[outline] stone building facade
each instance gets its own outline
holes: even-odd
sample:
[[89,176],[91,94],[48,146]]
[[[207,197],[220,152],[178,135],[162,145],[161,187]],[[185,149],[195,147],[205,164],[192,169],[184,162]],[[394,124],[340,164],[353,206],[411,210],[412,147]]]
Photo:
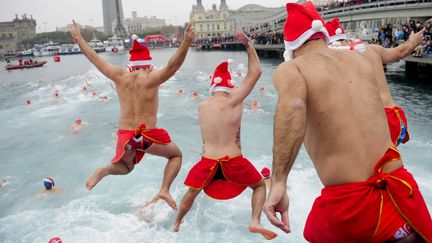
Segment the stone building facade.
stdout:
[[9,22],[0,22],[0,54],[4,54],[9,52],[13,52],[27,48],[20,43],[24,40],[36,38],[36,21],[32,17],[31,15],[29,19],[25,13],[20,19],[17,14],[15,19]]
[[154,16],[148,17],[146,16],[142,17],[138,17],[136,11],[132,11],[132,18],[126,18],[123,22],[123,24],[126,30],[129,35],[143,29],[150,28],[156,28],[161,27],[166,25],[166,23],[165,19],[161,19],[157,18]]
[[212,9],[206,11],[202,4],[202,0],[197,0],[197,4],[192,6],[192,10],[190,14],[190,22],[195,28],[197,34],[197,38],[216,37],[223,37],[231,35],[233,31],[230,25],[225,20],[232,15],[232,11],[228,7],[225,0],[221,0],[219,7],[218,9],[215,3],[212,5]]

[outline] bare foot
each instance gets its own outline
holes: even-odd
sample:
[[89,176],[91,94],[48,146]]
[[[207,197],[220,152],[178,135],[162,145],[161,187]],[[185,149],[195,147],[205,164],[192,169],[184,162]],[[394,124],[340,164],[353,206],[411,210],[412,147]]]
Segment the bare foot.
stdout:
[[180,226],[184,221],[185,220],[178,221],[177,219],[173,226],[173,230],[174,232],[178,232],[180,228]]
[[172,197],[169,192],[160,192],[157,196],[158,198],[163,200],[166,201],[167,204],[176,211],[177,211],[177,206],[175,201]]
[[271,240],[278,236],[277,235],[276,233],[270,230],[266,229],[260,225],[258,224],[250,224],[248,228],[251,233],[259,233],[267,240]]
[[105,168],[101,167],[102,168],[97,168],[94,172],[89,178],[86,183],[86,187],[88,190],[92,190],[94,187],[101,179],[107,175],[106,170]]
[[160,199],[164,200],[170,207],[177,211],[177,206],[175,201],[169,193],[170,192],[159,192],[158,194],[153,197],[153,198],[149,200],[144,203],[143,207],[146,207],[156,202]]

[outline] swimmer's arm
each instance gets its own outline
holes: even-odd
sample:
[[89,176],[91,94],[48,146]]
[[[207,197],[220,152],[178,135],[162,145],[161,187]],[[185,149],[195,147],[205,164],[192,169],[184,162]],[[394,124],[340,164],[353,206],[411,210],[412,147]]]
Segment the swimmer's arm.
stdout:
[[246,44],[244,43],[248,56],[248,71],[245,77],[240,86],[234,89],[231,94],[231,101],[234,106],[240,103],[250,94],[260,77],[262,72],[261,70],[259,58],[253,45],[250,39]]
[[273,162],[273,168],[272,185],[277,184],[285,186],[287,183],[287,177],[291,169],[303,141],[306,127],[306,103],[307,89],[306,82],[294,63],[287,63],[279,66],[273,74],[273,82],[278,94],[278,100],[275,113],[274,124]]
[[383,65],[384,64],[386,64],[398,61],[406,57],[412,53],[416,47],[422,43],[423,38],[423,34],[425,30],[424,27],[422,30],[414,34],[413,31],[410,35],[408,41],[394,48],[385,48],[381,46],[377,45],[370,45],[376,53],[377,52],[381,57]]
[[190,44],[192,43],[194,39],[196,34],[194,28],[189,24],[186,29],[184,33],[184,39],[180,46],[168,62],[166,66],[159,70],[155,71],[150,74],[151,80],[154,84],[159,85],[167,81],[170,77],[174,75],[181,66],[185,59],[189,49]]
[[69,29],[69,31],[76,40],[80,48],[82,53],[86,56],[88,60],[96,66],[100,72],[101,72],[108,78],[116,82],[120,80],[124,72],[122,69],[110,63],[98,55],[90,45],[85,41],[80,32],[74,20],[72,25]]

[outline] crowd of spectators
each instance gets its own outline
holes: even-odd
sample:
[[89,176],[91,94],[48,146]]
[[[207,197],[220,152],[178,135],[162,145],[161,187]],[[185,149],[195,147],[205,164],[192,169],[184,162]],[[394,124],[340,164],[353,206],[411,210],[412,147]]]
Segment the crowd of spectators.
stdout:
[[[328,3],[319,6],[318,5],[316,10],[321,11],[338,8],[348,7],[353,6],[357,6],[361,8],[372,8],[378,6],[389,5],[406,4],[404,3],[408,1],[404,1],[398,2],[394,1],[370,0],[345,0],[341,1],[332,1]],[[415,2],[420,3],[431,2],[431,0],[412,0],[408,2]],[[368,4],[368,5],[359,6],[359,5],[363,5],[361,4]],[[375,4],[370,4],[367,3],[377,3]]]
[[377,36],[371,39],[369,43],[373,44],[377,44],[382,46],[388,48],[396,47],[409,39],[409,35],[413,32],[415,33],[425,28],[424,37],[422,44],[416,47],[415,51],[414,56],[419,57],[426,55],[432,54],[432,26],[430,21],[423,26],[420,22],[411,21],[405,24],[400,24],[394,25],[388,24],[378,29]]

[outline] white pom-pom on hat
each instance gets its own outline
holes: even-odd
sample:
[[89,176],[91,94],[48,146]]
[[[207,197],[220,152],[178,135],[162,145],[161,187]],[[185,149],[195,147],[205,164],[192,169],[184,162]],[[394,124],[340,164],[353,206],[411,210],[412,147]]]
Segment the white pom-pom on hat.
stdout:
[[284,52],[283,56],[285,61],[289,61],[293,59],[294,58],[293,53],[293,52],[287,49],[284,51]]
[[339,35],[340,34],[342,34],[342,29],[341,28],[337,28],[335,32],[335,33]]
[[323,27],[323,24],[321,20],[313,20],[311,26],[313,30],[318,31]]
[[234,60],[233,59],[229,59],[227,60],[228,64],[230,64],[234,62]]
[[138,39],[138,36],[135,34],[134,34],[131,36],[133,40]]
[[218,84],[222,82],[222,78],[220,77],[215,77],[213,81],[214,81],[215,84]]
[[366,46],[362,43],[360,44],[355,45],[354,50],[358,53],[364,53],[366,49]]

